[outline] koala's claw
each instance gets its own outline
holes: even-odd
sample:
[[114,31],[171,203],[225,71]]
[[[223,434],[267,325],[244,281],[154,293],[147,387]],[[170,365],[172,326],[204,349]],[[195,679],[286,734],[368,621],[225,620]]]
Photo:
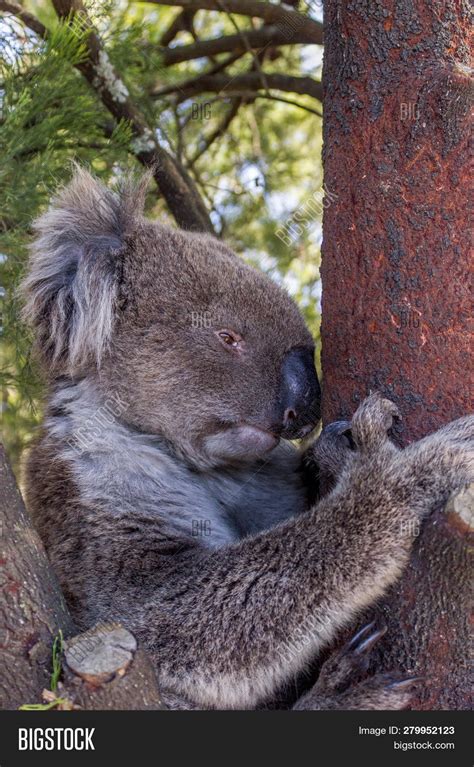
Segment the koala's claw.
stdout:
[[[356,655],[366,654],[370,652],[379,639],[385,634],[387,630],[386,625],[365,637],[359,644],[355,646],[354,651]],[[362,632],[368,633],[363,628],[359,634],[362,634]],[[373,626],[373,623],[368,625],[369,628]]]
[[368,632],[375,626],[375,621],[372,621],[361,628],[352,638],[348,643],[347,646],[348,649],[351,649],[357,646],[360,640],[367,636]]
[[351,424],[352,435],[357,448],[362,452],[371,452],[381,447],[388,439],[387,434],[395,420],[401,420],[401,415],[397,406],[391,401],[382,397],[378,392],[369,395],[360,405],[354,414]]
[[351,423],[345,420],[341,420],[332,422],[324,427],[322,434],[326,435],[332,438],[345,437],[347,438],[351,431]]
[[327,695],[329,691],[338,692],[344,690],[355,681],[360,679],[367,670],[369,663],[369,654],[375,645],[386,632],[386,626],[374,630],[375,622],[371,622],[358,631],[349,642],[327,659],[322,668],[316,684]]
[[388,689],[405,690],[412,687],[417,684],[424,681],[424,677],[420,676],[414,676],[402,679],[398,679],[391,682],[387,685]]

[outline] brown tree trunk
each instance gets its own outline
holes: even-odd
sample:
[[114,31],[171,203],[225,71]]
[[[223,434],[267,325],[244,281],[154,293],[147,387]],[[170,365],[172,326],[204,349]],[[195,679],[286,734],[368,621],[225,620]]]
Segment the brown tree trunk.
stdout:
[[[404,417],[397,438],[404,445],[470,410],[469,372],[470,368],[468,274],[468,199],[469,75],[468,64],[470,23],[467,2],[448,0],[387,0],[374,4],[328,0],[325,4],[324,110],[324,162],[327,199],[324,221],[322,276],[323,288],[322,363],[324,380],[323,415],[325,422],[350,415],[370,389],[378,389],[397,403]],[[465,514],[469,500],[463,496],[464,521],[459,514],[437,511],[421,530],[408,571],[379,610],[389,627],[378,661],[379,669],[400,668],[424,675],[427,680],[414,704],[415,708],[466,708],[469,696],[468,654],[470,598],[468,551],[470,533]]]
[[42,689],[50,686],[52,640],[61,628],[67,637],[72,632],[72,623],[58,584],[50,568],[41,542],[25,510],[12,473],[5,456],[4,448],[0,444],[0,709],[14,709],[21,705],[39,701]]

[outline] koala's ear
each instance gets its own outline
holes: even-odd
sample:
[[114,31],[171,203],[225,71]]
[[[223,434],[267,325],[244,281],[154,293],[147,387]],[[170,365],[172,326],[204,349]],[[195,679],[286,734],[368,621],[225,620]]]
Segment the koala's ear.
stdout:
[[117,304],[125,236],[142,210],[148,177],[144,177],[138,186],[127,182],[118,193],[110,191],[83,169],[76,168],[73,179],[53,201],[48,211],[35,222],[36,238],[33,244],[28,272],[20,288],[25,298],[24,318],[34,329],[40,353],[53,375],[75,375],[92,363],[98,365],[111,337]]

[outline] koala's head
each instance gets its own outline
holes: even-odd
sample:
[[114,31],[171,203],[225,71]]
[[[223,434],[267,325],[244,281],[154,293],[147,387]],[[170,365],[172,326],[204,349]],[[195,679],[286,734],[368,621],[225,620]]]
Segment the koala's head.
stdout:
[[314,366],[314,343],[296,306],[285,291],[261,273],[247,265],[215,237],[170,229],[142,217],[144,186],[124,188],[116,195],[81,169],[36,224],[38,234],[23,289],[27,299],[25,315],[35,329],[37,347],[51,378],[91,379],[105,396],[117,394],[126,405],[119,418],[140,431],[164,437],[176,452],[195,465],[205,467],[259,459],[275,447],[281,438],[298,438],[309,432],[319,420],[320,389]]

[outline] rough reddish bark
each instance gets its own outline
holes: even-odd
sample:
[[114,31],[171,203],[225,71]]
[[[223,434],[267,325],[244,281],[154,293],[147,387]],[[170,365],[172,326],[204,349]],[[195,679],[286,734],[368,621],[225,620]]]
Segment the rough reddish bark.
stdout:
[[[469,168],[469,21],[467,1],[407,0],[377,2],[327,0],[325,7],[325,35],[324,88],[325,94],[324,161],[326,186],[333,200],[325,210],[322,272],[323,292],[322,361],[324,380],[323,417],[326,422],[349,415],[370,389],[378,389],[397,402],[404,418],[397,437],[402,444],[422,436],[471,409],[469,379],[472,370],[470,355],[468,274]],[[413,707],[422,708],[467,708],[469,695],[468,659],[470,596],[468,561],[469,529],[456,515],[437,511],[421,531],[407,574],[391,593],[380,612],[389,625],[378,667],[408,669],[425,675],[427,681]]]

